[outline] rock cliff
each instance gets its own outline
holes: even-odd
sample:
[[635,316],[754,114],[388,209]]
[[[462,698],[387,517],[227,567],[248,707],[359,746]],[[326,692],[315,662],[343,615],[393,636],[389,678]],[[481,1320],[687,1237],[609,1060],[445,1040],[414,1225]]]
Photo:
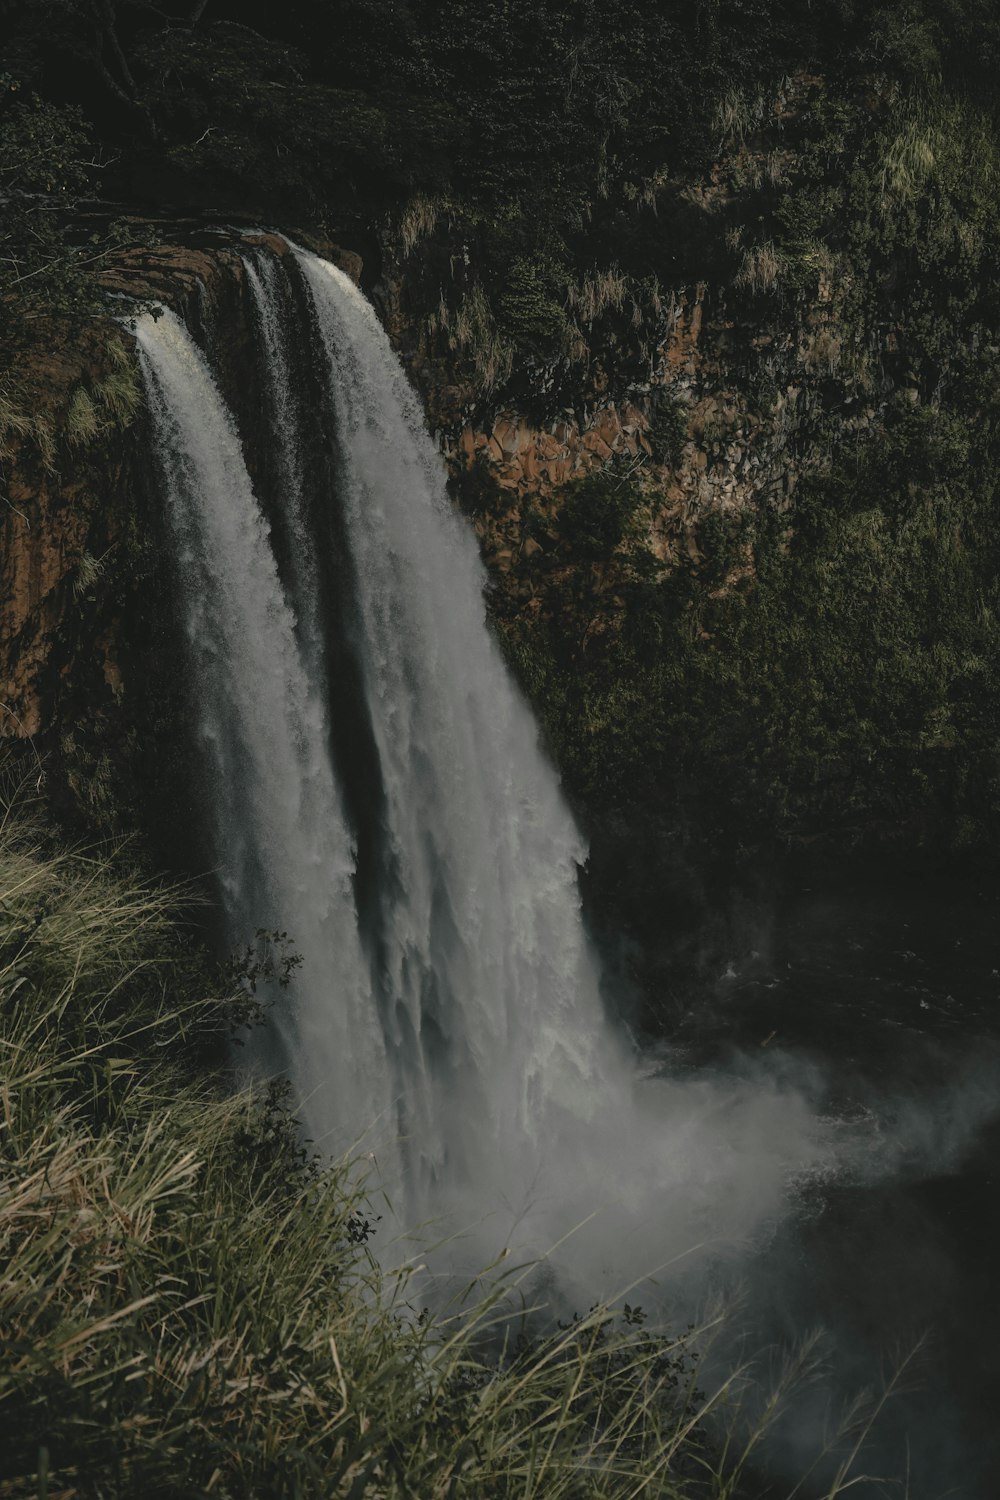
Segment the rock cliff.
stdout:
[[[453,492],[480,534],[495,618],[586,817],[626,803],[665,812],[689,804],[690,825],[730,850],[765,839],[857,841],[895,829],[921,841],[933,821],[960,831],[996,804],[988,771],[990,732],[967,706],[994,700],[982,666],[994,653],[968,602],[994,592],[987,490],[966,475],[967,501],[950,481],[972,450],[986,463],[993,437],[983,393],[997,344],[974,297],[985,188],[966,201],[936,135],[891,137],[885,97],[863,92],[847,107],[819,77],[787,77],[773,97],[733,102],[713,160],[698,177],[637,186],[647,206],[628,220],[630,273],[608,261],[556,293],[544,262],[509,256],[499,270],[467,221],[426,199],[386,226],[366,258],[315,238],[371,295],[418,390],[450,472]],[[146,474],[146,436],[126,332],[107,321],[70,340],[53,324],[18,374],[19,402],[0,409],[4,424],[3,733],[32,741],[93,822],[128,820],[141,786],[155,783],[167,804],[184,780],[163,747],[183,736],[184,695],[171,628],[169,564]],[[159,226],[164,244],[119,255],[103,276],[109,291],[173,304],[209,346],[226,399],[240,418],[252,473],[259,467],[249,305],[234,233],[192,222]],[[921,213],[929,219],[926,264],[913,258]],[[950,599],[945,641],[933,639],[939,599]],[[815,228],[824,221],[844,228],[839,249]],[[255,239],[282,255],[280,236]]]

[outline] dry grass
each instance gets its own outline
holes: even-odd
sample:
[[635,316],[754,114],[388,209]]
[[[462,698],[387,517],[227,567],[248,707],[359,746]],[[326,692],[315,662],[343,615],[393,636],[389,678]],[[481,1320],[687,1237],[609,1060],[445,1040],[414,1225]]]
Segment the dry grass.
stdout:
[[680,1346],[623,1330],[603,1310],[518,1349],[502,1279],[431,1321],[410,1310],[407,1279],[385,1284],[365,1248],[363,1183],[349,1163],[316,1172],[301,1164],[292,1128],[259,1089],[227,1090],[205,1065],[206,1047],[224,1026],[226,1005],[203,987],[207,975],[170,921],[174,897],[123,881],[104,858],[48,853],[40,836],[8,813],[0,847],[0,1259],[0,1418],[7,1440],[0,1456],[0,1495],[7,1497],[213,1494],[257,1496],[567,1495],[578,1493],[583,1474],[595,1493],[624,1496],[680,1460],[678,1420],[697,1426],[698,1408]]
[[409,200],[400,217],[398,230],[404,256],[408,257],[418,245],[432,235],[441,219],[448,211],[448,201],[443,197],[417,193]]
[[438,308],[427,321],[430,334],[443,334],[450,350],[465,356],[472,362],[477,382],[485,395],[502,387],[509,378],[513,367],[515,344],[500,331],[489,300],[478,282],[464,297],[457,311],[451,311],[442,292]]
[[941,144],[938,130],[933,125],[918,116],[907,121],[890,142],[884,159],[881,177],[881,191],[883,206],[888,206],[895,200],[911,200],[917,196],[932,177],[937,163]]
[[782,266],[780,255],[771,240],[745,247],[741,265],[735,277],[735,284],[755,294],[773,291],[780,282]]
[[629,290],[628,279],[616,264],[602,270],[596,270],[583,278],[580,283],[569,287],[566,300],[567,311],[576,316],[585,326],[593,323],[609,310],[622,310]]
[[563,354],[571,363],[584,364],[590,360],[593,351],[588,336],[595,324],[608,314],[620,314],[626,317],[634,333],[640,335],[635,344],[640,361],[646,363],[649,357],[649,346],[642,332],[651,326],[656,327],[663,318],[665,305],[659,283],[653,276],[639,282],[623,273],[618,265],[614,265],[585,275],[579,283],[570,283],[566,293],[567,331],[563,341]]
[[126,362],[116,362],[117,368],[93,386],[93,395],[99,406],[103,408],[106,419],[113,426],[123,429],[129,426],[141,410],[143,402],[142,388],[135,362],[131,354],[127,354]]
[[18,442],[26,440],[35,446],[46,472],[54,470],[56,451],[55,431],[50,418],[44,413],[29,410],[25,401],[17,396],[9,387],[0,387],[0,461],[11,460]]
[[93,399],[85,387],[81,386],[74,391],[67,411],[66,428],[68,440],[73,447],[86,446],[102,431],[102,423]]
[[104,559],[95,557],[85,549],[81,554],[77,566],[73,584],[74,596],[78,599],[86,595],[94,588],[104,572]]
[[670,171],[665,165],[654,171],[650,176],[635,183],[627,182],[623,189],[626,200],[651,209],[656,212],[659,195],[670,180]]
[[760,90],[751,92],[735,87],[728,90],[718,101],[713,116],[713,133],[717,135],[721,144],[733,141],[742,141],[750,134],[761,128],[765,120],[767,104],[764,95]]
[[6,445],[11,439],[29,436],[32,430],[32,418],[25,410],[8,389],[0,388],[0,446]]

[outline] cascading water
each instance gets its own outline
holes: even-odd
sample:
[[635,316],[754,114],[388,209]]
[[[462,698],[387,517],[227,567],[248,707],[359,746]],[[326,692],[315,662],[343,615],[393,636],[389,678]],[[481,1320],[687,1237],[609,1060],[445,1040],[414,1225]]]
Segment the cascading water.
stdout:
[[[471,1233],[470,1257],[488,1259],[513,1239],[520,1250],[542,1254],[587,1218],[609,1209],[562,1253],[594,1291],[648,1271],[700,1241],[744,1235],[778,1210],[791,1175],[825,1169],[832,1152],[800,1094],[775,1082],[740,1085],[642,1078],[624,1038],[606,1017],[580,911],[576,869],[585,852],[526,708],[486,626],[476,542],[448,503],[441,461],[425,431],[418,403],[369,304],[346,276],[314,255],[295,250],[295,294],[308,308],[325,396],[317,413],[332,460],[332,492],[346,557],[339,578],[354,594],[338,623],[354,686],[349,715],[311,627],[297,631],[290,602],[306,589],[305,612],[321,617],[310,589],[326,534],[295,488],[304,416],[286,394],[292,376],[279,265],[254,263],[248,280],[262,334],[273,431],[288,485],[282,503],[291,556],[284,587],[233,424],[200,354],[175,317],[140,318],[138,330],[174,533],[230,934],[238,942],[257,926],[288,926],[305,961],[282,1031],[289,1069],[310,1135],[332,1150],[366,1134],[408,1224],[431,1221]],[[357,872],[369,871],[362,913]]]
[[343,274],[312,256],[299,256],[324,340],[340,458],[338,489],[357,573],[362,667],[380,768],[388,870],[383,887],[377,992],[402,1097],[404,1133],[413,1140],[425,1183],[469,1180],[505,1140],[536,1169],[539,1143],[590,1117],[616,1065],[617,1044],[603,1024],[596,974],[580,918],[575,869],[584,852],[550,769],[537,747],[537,731],[485,627],[480,566],[473,537],[448,505],[439,459],[424,432],[419,408],[369,304]]
[[[327,1087],[326,1062],[331,1055],[342,1059],[336,1073],[341,1133],[325,1144],[338,1150],[351,1142],[342,1132],[377,1119],[387,1109],[385,1049],[369,1001],[366,968],[358,937],[352,894],[353,854],[327,752],[327,724],[322,699],[307,677],[292,615],[279,581],[269,535],[249,476],[235,428],[200,350],[172,312],[138,318],[136,334],[163,475],[194,683],[202,763],[228,931],[243,943],[258,929],[294,925],[297,939],[312,961],[300,984],[294,1024],[283,1027],[284,1046],[307,1114],[311,1091]],[[313,1058],[322,1055],[325,1071],[314,1073]]]

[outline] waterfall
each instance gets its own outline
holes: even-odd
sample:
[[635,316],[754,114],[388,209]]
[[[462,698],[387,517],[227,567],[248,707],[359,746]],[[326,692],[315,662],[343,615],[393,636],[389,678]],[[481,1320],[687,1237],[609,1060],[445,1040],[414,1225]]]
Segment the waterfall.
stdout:
[[481,566],[474,538],[449,504],[442,462],[426,432],[421,411],[370,304],[343,273],[314,256],[298,252],[326,352],[331,408],[338,436],[338,492],[357,577],[361,667],[380,770],[384,836],[389,866],[382,888],[379,960],[374,981],[387,1041],[395,1061],[403,1134],[414,1143],[410,1164],[427,1191],[470,1182],[491,1162],[491,1179],[512,1202],[519,1184],[497,1180],[497,1142],[503,1140],[522,1180],[537,1183],[546,1156],[593,1114],[620,1056],[620,1043],[603,1019],[596,968],[582,924],[576,870],[585,853],[552,769],[539,748],[537,729],[486,627]]
[[[233,943],[246,943],[258,928],[290,929],[309,960],[280,1031],[309,1126],[334,1149],[342,1149],[387,1110],[385,1048],[369,1003],[367,968],[359,941],[352,893],[353,853],[329,759],[326,715],[321,696],[309,679],[290,608],[280,583],[267,528],[246,467],[238,434],[202,354],[173,312],[139,317],[135,329],[163,480],[196,705],[204,805],[212,823],[227,928]],[[326,1096],[329,1058],[336,1057],[337,1131],[329,1114],[312,1110],[312,1098]]]
[[[138,319],[137,334],[151,405],[191,657],[202,754],[230,937],[241,942],[258,926],[287,926],[305,960],[279,1028],[283,1053],[309,1134],[329,1151],[369,1141],[404,1222],[467,1232],[471,1258],[490,1259],[504,1245],[543,1254],[587,1218],[601,1216],[561,1251],[593,1290],[713,1239],[744,1235],[779,1211],[790,1177],[827,1169],[831,1155],[802,1096],[778,1082],[643,1077],[625,1037],[606,1015],[581,913],[576,871],[586,852],[526,705],[509,677],[485,619],[482,571],[474,538],[448,502],[443,464],[426,431],[420,406],[369,303],[345,275],[315,255],[296,249],[281,259],[253,256],[247,274],[257,319],[286,540],[284,570],[245,465],[234,423],[196,345],[171,313]],[[304,503],[306,424],[317,427],[329,461],[322,504]],[[316,361],[318,399],[310,412],[292,398],[293,362]],[[308,344],[287,336],[291,305],[306,309]],[[343,553],[329,578],[325,552]]]

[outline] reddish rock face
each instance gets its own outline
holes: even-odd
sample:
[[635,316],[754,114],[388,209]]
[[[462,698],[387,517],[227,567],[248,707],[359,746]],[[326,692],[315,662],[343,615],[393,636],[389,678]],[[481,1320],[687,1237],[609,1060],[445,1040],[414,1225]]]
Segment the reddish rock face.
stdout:
[[[607,350],[573,366],[546,418],[541,394],[520,371],[521,396],[494,400],[476,386],[469,362],[450,349],[433,320],[442,278],[462,274],[465,251],[444,239],[406,255],[386,244],[374,301],[422,399],[451,474],[492,480],[493,502],[471,506],[486,561],[511,605],[529,619],[538,611],[531,575],[541,562],[554,566],[566,487],[612,463],[648,496],[649,548],[664,562],[697,555],[696,526],[706,512],[785,506],[801,473],[826,457],[830,434],[815,406],[816,375],[842,361],[839,319],[844,289],[823,277],[815,296],[762,313],[725,287],[699,284],[666,289],[647,328],[623,312],[610,342],[620,349],[637,337],[647,353],[631,384],[620,373],[612,381]],[[8,439],[0,582],[0,733],[54,738],[73,719],[102,720],[112,738],[142,731],[131,705],[154,632],[151,625],[140,651],[132,623],[162,585],[163,567],[147,546],[155,522],[144,487],[146,437],[141,414],[131,428],[100,423],[92,438],[75,444],[67,437],[71,404],[114,373],[108,341],[121,335],[110,322],[68,341],[52,328],[22,375],[50,439],[47,456],[30,435]],[[288,244],[272,232],[230,237],[193,225],[164,229],[165,235],[190,241],[123,253],[103,277],[109,289],[131,298],[165,301],[208,337],[222,392],[249,432],[254,426],[252,331],[239,244],[248,242],[284,256]],[[291,233],[359,281],[361,257],[304,230]],[[845,439],[874,418],[875,407],[858,384],[842,424]],[[251,439],[247,456],[252,474],[258,462]]]
[[[100,395],[112,393],[106,383],[122,377],[120,358],[127,355],[126,340],[115,324],[96,324],[84,334],[61,343],[63,332],[55,324],[46,329],[46,345],[15,368],[13,384],[31,429],[5,439],[6,502],[0,516],[0,734],[17,737],[36,735],[51,721],[60,681],[73,672],[76,654],[88,656],[88,674],[113,693],[121,682],[112,631],[99,640],[79,638],[79,628],[114,552],[121,545],[136,457],[136,450],[103,404]],[[90,414],[94,430],[87,441],[71,434],[73,409]]]

